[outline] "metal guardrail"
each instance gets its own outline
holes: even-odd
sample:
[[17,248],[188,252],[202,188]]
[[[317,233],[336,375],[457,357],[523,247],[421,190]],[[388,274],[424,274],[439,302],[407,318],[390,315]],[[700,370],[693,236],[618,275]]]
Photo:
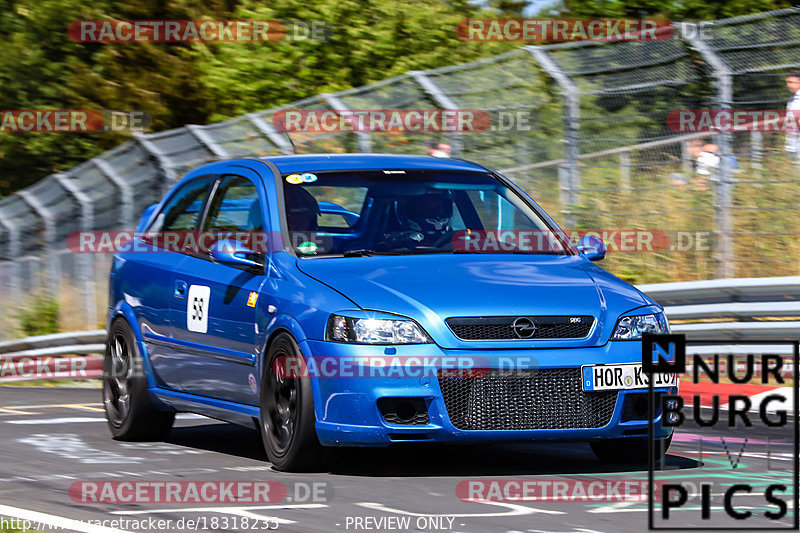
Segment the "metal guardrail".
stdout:
[[8,341],[0,342],[0,383],[46,379],[92,379],[101,377],[103,365],[102,355],[105,351],[106,330],[97,330],[60,333],[30,337]]
[[61,333],[30,337],[0,342],[0,357],[23,356],[32,351],[39,351],[43,349],[51,349],[51,356],[55,350],[62,349],[67,346],[74,346],[77,352],[63,352],[83,355],[104,352],[104,346],[106,334],[106,330],[95,330],[93,331],[82,331]]
[[735,278],[701,281],[665,283],[642,285],[637,287],[664,307],[673,332],[685,334],[690,341],[725,341],[725,344],[705,345],[690,345],[687,349],[688,353],[697,355],[763,353],[793,355],[793,348],[789,345],[737,345],[736,340],[790,341],[800,339],[800,276],[765,278]]
[[[641,285],[637,287],[664,307],[674,333],[685,333],[689,341],[726,340],[725,344],[690,346],[687,351],[698,354],[731,353],[772,353],[786,355],[792,355],[791,345],[737,345],[736,340],[790,341],[800,338],[800,276],[765,278],[740,278]],[[21,375],[19,371],[24,363],[39,359],[68,362],[71,369],[75,365],[74,356],[83,356],[87,378],[99,377],[102,370],[102,355],[105,350],[105,330],[94,330],[53,334],[0,342],[0,382],[41,378]],[[9,363],[13,365],[11,377],[2,375]]]

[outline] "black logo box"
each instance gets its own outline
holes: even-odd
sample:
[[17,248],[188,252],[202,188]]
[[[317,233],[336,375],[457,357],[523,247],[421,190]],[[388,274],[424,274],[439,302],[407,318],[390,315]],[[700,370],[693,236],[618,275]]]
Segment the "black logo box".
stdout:
[[[798,387],[800,378],[800,366],[798,360],[800,356],[800,341],[752,340],[741,340],[721,339],[715,340],[692,341],[691,345],[771,345],[775,346],[788,345],[793,346],[793,400],[794,404],[793,451],[794,464],[793,525],[772,528],[756,527],[690,527],[694,531],[800,531],[800,429],[798,412],[800,412],[800,391]],[[642,353],[643,373],[673,373],[684,374],[686,370],[686,339],[684,334],[656,334],[644,333],[642,344]],[[648,462],[648,530],[653,531],[686,531],[687,527],[655,527],[655,505],[654,482],[655,460],[653,447],[654,435],[655,398],[653,380],[648,379],[648,402],[651,410],[648,427],[648,439],[651,444]],[[661,358],[654,364],[652,357],[654,342],[659,344],[664,352],[669,352],[669,344],[673,342],[675,350],[675,361],[668,361]]]

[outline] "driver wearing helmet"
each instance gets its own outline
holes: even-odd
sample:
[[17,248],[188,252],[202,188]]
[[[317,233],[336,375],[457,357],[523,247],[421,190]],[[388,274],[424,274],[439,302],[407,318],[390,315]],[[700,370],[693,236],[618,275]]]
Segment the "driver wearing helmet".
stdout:
[[421,195],[402,197],[394,201],[392,208],[395,222],[402,230],[387,233],[384,244],[391,248],[412,248],[427,247],[440,248],[449,242],[453,234],[452,227],[453,203],[449,194],[445,192],[430,192]]

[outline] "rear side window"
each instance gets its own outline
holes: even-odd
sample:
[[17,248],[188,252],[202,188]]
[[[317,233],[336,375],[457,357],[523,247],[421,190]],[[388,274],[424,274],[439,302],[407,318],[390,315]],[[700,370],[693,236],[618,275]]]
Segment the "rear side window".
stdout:
[[210,186],[214,180],[214,176],[208,176],[188,182],[175,192],[156,218],[148,231],[194,231],[201,215],[203,206]]
[[245,177],[231,175],[224,177],[217,190],[211,203],[205,225],[204,230],[216,232],[251,232],[264,230],[263,214],[260,206],[257,189],[253,183]]

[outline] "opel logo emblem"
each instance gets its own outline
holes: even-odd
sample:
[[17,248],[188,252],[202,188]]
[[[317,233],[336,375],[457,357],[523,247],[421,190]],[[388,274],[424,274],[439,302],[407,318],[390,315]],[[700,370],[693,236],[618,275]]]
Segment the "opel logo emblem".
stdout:
[[514,331],[518,338],[532,338],[536,330],[536,327],[534,323],[531,319],[524,317],[519,317],[513,322],[512,327]]

